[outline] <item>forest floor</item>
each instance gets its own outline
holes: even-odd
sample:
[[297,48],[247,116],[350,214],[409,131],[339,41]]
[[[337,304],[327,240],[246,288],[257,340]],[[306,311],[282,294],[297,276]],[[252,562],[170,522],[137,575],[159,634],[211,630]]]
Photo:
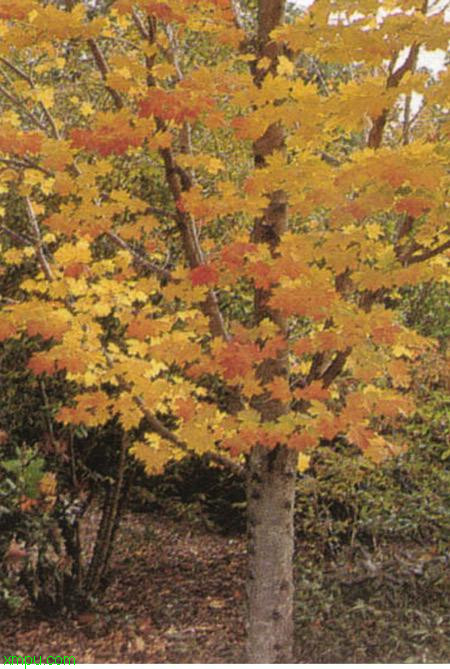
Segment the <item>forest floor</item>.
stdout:
[[0,664],[4,655],[73,656],[77,664],[82,663],[235,663],[243,661],[244,627],[243,620],[244,539],[228,538],[182,523],[140,514],[127,514],[122,521],[112,562],[112,579],[97,611],[50,621],[40,620],[30,611],[24,611],[18,616],[0,622]]
[[[242,535],[223,536],[190,518],[177,521],[153,514],[126,513],[119,531],[111,567],[111,582],[96,610],[49,621],[39,619],[27,606],[14,617],[0,621],[0,662],[9,655],[73,656],[78,663],[244,663],[244,610],[245,540]],[[347,662],[446,662],[450,658],[447,560],[436,546],[421,546],[398,539],[370,551],[344,546],[334,558],[322,561],[317,553],[317,547],[297,546],[297,600],[296,604],[298,663]],[[92,544],[95,517],[87,528],[86,542]]]

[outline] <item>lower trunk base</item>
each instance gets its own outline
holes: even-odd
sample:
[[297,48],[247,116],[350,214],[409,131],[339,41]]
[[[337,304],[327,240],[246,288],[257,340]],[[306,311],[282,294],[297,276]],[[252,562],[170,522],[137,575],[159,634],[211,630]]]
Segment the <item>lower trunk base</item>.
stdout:
[[293,649],[293,562],[294,534],[293,525],[297,454],[280,445],[272,450],[257,445],[250,455],[247,487],[248,525],[248,573],[247,586],[248,608],[247,656],[248,663],[292,663]]

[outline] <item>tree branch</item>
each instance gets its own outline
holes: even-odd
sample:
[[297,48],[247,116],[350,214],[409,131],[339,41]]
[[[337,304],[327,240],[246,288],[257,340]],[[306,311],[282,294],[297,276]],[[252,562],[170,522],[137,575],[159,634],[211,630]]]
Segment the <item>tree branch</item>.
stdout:
[[[151,430],[187,454],[192,455],[195,451],[189,448],[185,442],[181,440],[156,417],[146,406],[143,400],[138,395],[132,395],[133,401],[140,410]],[[226,467],[239,474],[243,474],[243,469],[242,465],[222,455],[215,453],[211,453],[208,457],[210,461]],[[117,375],[118,380],[123,389],[130,391],[130,384],[126,382],[121,375]],[[103,351],[109,368],[113,368],[113,363],[110,356],[106,350]]]
[[[204,256],[200,244],[196,224],[192,217],[187,213],[177,209],[175,216],[175,220],[181,235],[184,252],[188,263],[191,268],[197,267],[204,262]],[[189,174],[176,163],[171,148],[160,148],[159,152],[164,164],[167,185],[175,203],[179,202],[183,191],[188,191],[192,186],[192,180]],[[225,326],[224,320],[214,291],[209,290],[205,301],[202,305],[202,310],[209,319],[212,335],[220,337],[228,341],[230,337]],[[151,15],[149,19],[148,40],[153,45],[156,39],[156,25],[154,19]],[[155,80],[152,73],[153,59],[147,57],[147,82],[149,87],[155,86]],[[156,122],[158,131],[166,131],[166,125],[164,121],[157,117]]]
[[282,21],[285,11],[286,0],[259,0],[258,7],[258,39],[261,45],[266,45],[269,39],[270,34]]
[[150,270],[154,273],[161,279],[171,280],[171,274],[169,271],[159,267],[150,261],[131,247],[118,235],[111,231],[105,233],[114,243],[131,253],[134,259],[135,263]]
[[[197,229],[195,223],[189,214],[188,214],[177,209],[176,221],[182,237],[183,246],[188,263],[191,268],[199,267],[204,261],[204,256],[199,242]],[[159,150],[164,162],[166,176],[166,180],[174,202],[179,202],[183,190],[189,190],[191,183],[189,175],[176,164],[172,152],[168,148],[164,148]],[[203,305],[203,310],[210,320],[211,332],[213,336],[218,336],[228,341],[231,338],[226,329],[222,314],[214,291],[210,290]],[[183,187],[180,183],[180,174],[184,182]]]
[[37,220],[30,198],[27,196],[25,199],[29,220],[32,228],[35,234],[36,240],[35,245],[36,255],[46,278],[51,282],[54,278],[53,273],[43,250],[40,229]]
[[16,66],[5,58],[4,57],[0,57],[0,62],[7,66],[8,67],[21,78],[25,80],[30,86],[32,88],[34,87],[34,83],[31,77],[26,74],[23,70]]
[[9,159],[4,158],[0,158],[0,163],[7,165],[15,169],[33,169],[41,172],[47,176],[51,177],[55,176],[53,172],[43,167],[26,156],[18,157],[14,156]]
[[450,240],[446,241],[439,246],[433,249],[428,249],[424,251],[420,254],[416,256],[413,255],[406,260],[406,265],[410,265],[418,262],[422,262],[438,255],[444,251],[450,248]]
[[[142,399],[138,397],[133,397],[134,401],[141,410],[151,429],[160,436],[171,443],[178,448],[188,454],[196,452],[191,449],[172,432],[164,426],[162,422],[147,409]],[[208,458],[211,462],[225,466],[238,474],[243,474],[243,467],[238,463],[226,457],[216,453],[209,453]]]
[[324,388],[329,387],[336,377],[341,373],[350,354],[352,349],[349,347],[343,351],[339,351],[332,362],[325,370],[322,374],[320,378],[322,379]]
[[[86,41],[93,55],[95,62],[104,82],[106,83],[108,72],[109,74],[109,68],[107,63],[101,50],[95,40],[91,38]],[[123,108],[123,102],[121,97],[119,93],[115,90],[106,84],[106,88],[110,94],[112,98],[117,109],[119,110]]]
[[13,239],[23,245],[28,246],[34,246],[34,241],[12,230],[6,226],[0,224],[0,232],[3,232],[8,235]]
[[[394,71],[394,59],[391,63],[390,72],[386,84],[386,89],[397,87],[406,73],[415,69],[421,45],[420,43],[414,43],[410,49],[407,57],[402,65]],[[370,130],[367,144],[369,148],[377,149],[381,144],[384,130],[388,117],[389,109],[385,108],[376,119],[372,119],[373,123],[371,130]],[[425,14],[427,9],[427,0],[425,1],[421,11]]]
[[146,29],[144,24],[141,18],[137,12],[135,8],[133,8],[132,11],[132,17],[135,24],[139,32],[143,38],[143,39],[148,40],[150,36]]
[[46,133],[47,133],[47,129],[45,125],[40,122],[35,115],[27,110],[23,101],[11,94],[4,86],[0,85],[0,93],[4,95],[13,105],[20,108],[23,113],[32,121],[32,123],[38,127]]

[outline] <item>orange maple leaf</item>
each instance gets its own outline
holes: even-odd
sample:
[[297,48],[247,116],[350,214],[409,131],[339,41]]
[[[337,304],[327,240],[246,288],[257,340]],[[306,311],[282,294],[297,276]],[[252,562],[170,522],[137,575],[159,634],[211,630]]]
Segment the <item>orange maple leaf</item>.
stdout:
[[265,385],[269,390],[273,398],[282,402],[286,402],[290,400],[291,394],[288,381],[281,377],[277,377],[269,383]]
[[295,433],[290,436],[288,440],[288,446],[293,449],[299,452],[302,452],[309,448],[314,447],[317,443],[318,439],[312,435],[306,432],[299,433]]
[[175,404],[175,409],[178,417],[179,417],[186,422],[192,419],[196,411],[196,407],[195,403],[192,398],[179,398]]
[[191,270],[190,275],[193,286],[202,285],[212,285],[216,284],[219,277],[219,274],[216,268],[210,264],[203,264]]
[[322,400],[330,398],[330,391],[326,388],[323,387],[321,381],[314,381],[308,386],[304,388],[299,388],[295,389],[294,394],[296,398],[306,400]]
[[221,350],[216,355],[216,359],[223,372],[225,378],[230,380],[239,377],[244,377],[252,368],[254,363],[260,360],[260,352],[258,346],[252,343],[241,343],[237,341],[233,341],[225,343]]
[[420,216],[429,209],[431,205],[430,201],[423,198],[417,197],[404,197],[396,202],[395,207],[396,211],[403,213],[407,213],[410,217],[416,218]]

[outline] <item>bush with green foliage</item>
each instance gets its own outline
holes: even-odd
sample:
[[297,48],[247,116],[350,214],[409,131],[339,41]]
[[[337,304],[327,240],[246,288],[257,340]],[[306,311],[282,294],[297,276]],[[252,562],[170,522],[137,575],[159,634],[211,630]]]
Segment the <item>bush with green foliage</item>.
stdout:
[[[127,455],[127,446],[118,427],[111,425],[95,434],[73,435],[48,442],[10,447],[7,432],[2,431],[4,444],[0,448],[0,608],[13,613],[22,603],[25,592],[34,607],[44,616],[53,617],[70,610],[80,610],[89,607],[95,597],[103,591],[114,541],[134,467]],[[81,525],[92,505],[100,505],[100,519],[97,526],[94,545],[82,541]]]

